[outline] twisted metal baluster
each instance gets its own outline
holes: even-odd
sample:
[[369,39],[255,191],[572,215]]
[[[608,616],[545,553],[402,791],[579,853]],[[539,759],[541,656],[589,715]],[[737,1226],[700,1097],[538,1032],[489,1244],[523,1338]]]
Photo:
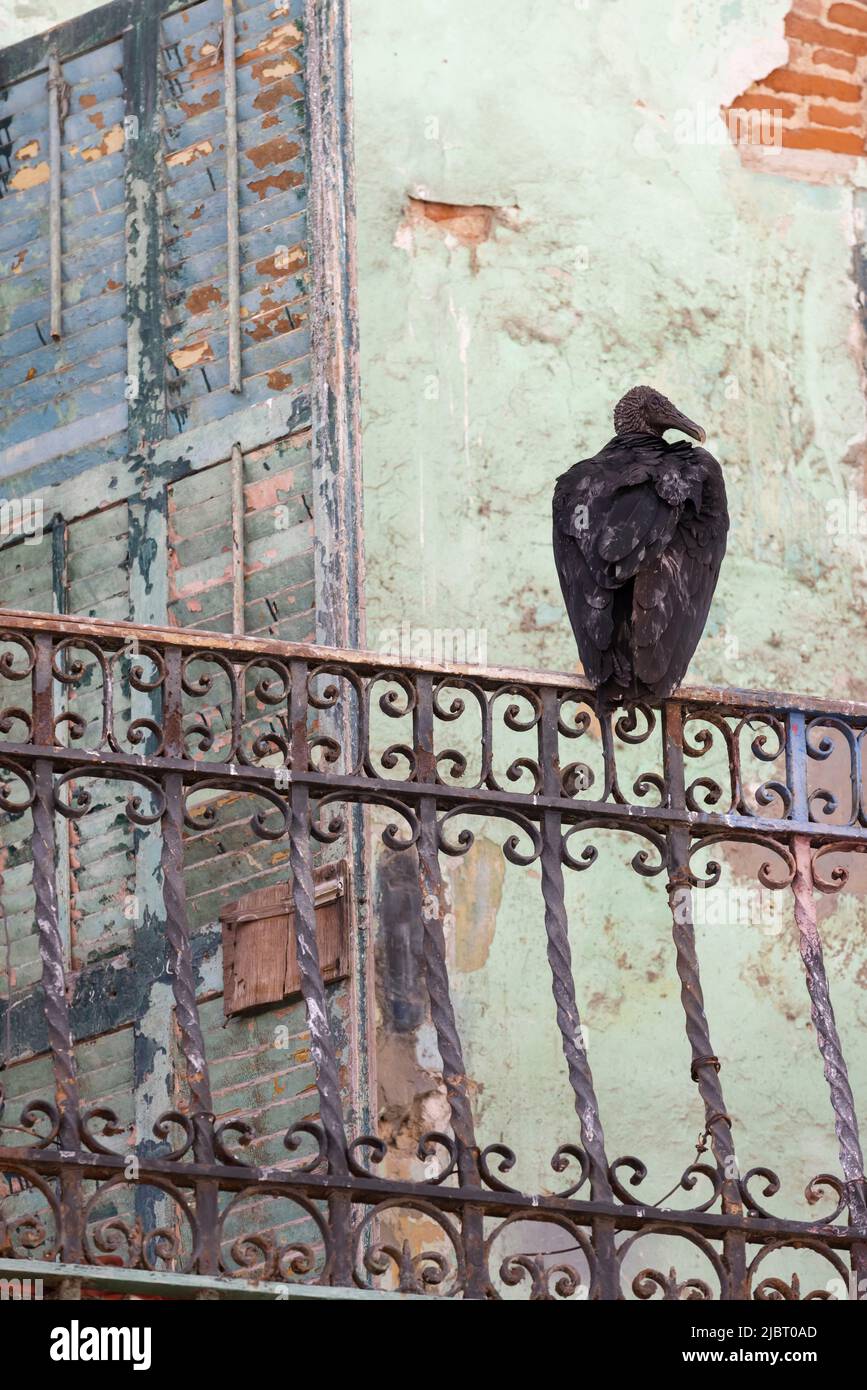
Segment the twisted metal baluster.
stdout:
[[813,1022],[834,1112],[841,1166],[850,1195],[850,1207],[855,1223],[864,1226],[867,1237],[867,1209],[864,1191],[864,1166],[853,1096],[831,1001],[816,913],[810,866],[810,845],[807,837],[795,836],[793,844],[797,868],[793,883],[795,917],[799,935],[799,950],[804,966]]
[[[433,685],[431,675],[417,676],[417,700],[413,718],[418,782],[431,787],[431,793],[422,798],[419,810],[420,831],[418,845],[419,877],[422,909],[422,948],[432,1021],[435,1030],[457,1148],[457,1167],[461,1187],[481,1188],[479,1155],[462,1046],[454,1011],[447,965],[444,923],[449,910],[439,864],[439,847],[435,785],[437,780],[433,716]],[[483,1215],[481,1209],[469,1204],[463,1208],[462,1229],[467,1275],[465,1298],[485,1299],[488,1285],[485,1268]]]
[[[309,828],[310,823],[309,788],[294,777],[308,772],[308,667],[306,661],[297,658],[291,662],[291,767],[290,866],[296,951],[300,983],[307,1013],[311,1055],[314,1061],[320,1113],[330,1174],[339,1178],[349,1175],[340,1079],[335,1044],[329,1020],[326,991],[320,967],[316,930],[313,875]],[[343,1285],[352,1284],[352,1263],[350,1245],[351,1209],[348,1194],[334,1192],[329,1199],[329,1219],[333,1245],[331,1283]]]
[[[672,931],[686,1032],[692,1053],[691,1076],[697,1085],[704,1106],[706,1131],[720,1178],[723,1212],[743,1216],[731,1122],[727,1110],[719,1077],[720,1063],[714,1052],[704,1006],[694,930],[689,862],[690,836],[687,828],[672,827],[668,832],[668,899],[672,917]],[[667,701],[664,710],[664,752],[665,784],[669,807],[676,811],[685,811],[682,707],[675,701]],[[730,1286],[722,1291],[725,1299],[747,1298],[745,1240],[739,1232],[727,1232],[723,1244]]]
[[[581,1141],[589,1160],[592,1199],[598,1201],[613,1202],[604,1136],[592,1073],[585,1048],[576,994],[569,941],[562,861],[563,847],[560,811],[547,809],[542,812],[541,884],[544,903],[547,960],[550,966],[558,1029],[581,1132]],[[542,690],[542,715],[539,725],[539,756],[544,796],[562,797],[559,757],[559,697],[555,687]],[[594,1242],[597,1258],[595,1297],[609,1300],[620,1297],[613,1223],[599,1219],[594,1222]]]
[[[162,824],[161,866],[168,970],[171,977],[177,1023],[191,1101],[191,1117],[194,1134],[193,1153],[197,1163],[213,1168],[215,1161],[213,1104],[204,1038],[198,1013],[195,979],[186,910],[183,832],[184,787],[182,773],[166,772],[162,783],[166,806]],[[166,757],[183,757],[182,710],[182,650],[166,649],[163,720]],[[219,1272],[219,1250],[217,1240],[218,1190],[217,1183],[200,1180],[196,1189],[196,1213],[201,1242],[199,1272],[212,1275]]]
[[594,1199],[608,1200],[610,1196],[604,1138],[592,1074],[584,1043],[575,989],[568,933],[568,918],[564,901],[564,881],[560,852],[562,846],[560,815],[557,811],[545,810],[542,817],[542,887],[545,909],[545,926],[547,941],[547,957],[552,975],[552,990],[556,1007],[556,1018],[570,1082],[581,1127],[582,1141],[590,1162],[591,1188]]
[[[84,1261],[81,1214],[83,1208],[81,1172],[73,1165],[80,1152],[80,1101],[69,1008],[66,991],[64,944],[60,928],[56,883],[56,847],[54,825],[54,778],[51,762],[38,758],[32,767],[35,796],[32,811],[33,826],[31,856],[39,952],[42,964],[43,1005],[54,1074],[56,1103],[60,1121],[58,1141],[64,1163],[60,1176],[61,1218],[61,1251],[63,1260],[71,1264]],[[54,743],[53,723],[52,638],[47,633],[36,637],[36,660],[33,672],[33,743],[48,748]]]
[[[853,1096],[831,1001],[816,913],[809,836],[796,834],[792,839],[796,870],[792,885],[800,954],[804,967],[813,1024],[833,1107],[839,1156],[847,1194],[850,1224],[867,1234],[867,1188],[865,1184],[863,1158]],[[792,711],[787,717],[787,777],[793,800],[792,821],[804,823],[809,820],[809,795],[807,771],[806,724],[803,714]],[[867,1299],[867,1245],[866,1241],[853,1244],[851,1251],[852,1268],[856,1278],[856,1297]]]

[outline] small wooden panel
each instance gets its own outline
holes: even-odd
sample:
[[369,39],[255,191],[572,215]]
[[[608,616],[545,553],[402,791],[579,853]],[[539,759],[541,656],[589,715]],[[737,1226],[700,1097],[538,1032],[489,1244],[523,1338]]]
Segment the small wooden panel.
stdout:
[[[291,883],[282,883],[245,894],[221,914],[223,951],[224,1009],[226,1017],[288,1000],[301,994],[300,978],[297,963]],[[316,933],[323,981],[330,984],[349,976],[346,899],[347,879],[345,860],[314,868]]]

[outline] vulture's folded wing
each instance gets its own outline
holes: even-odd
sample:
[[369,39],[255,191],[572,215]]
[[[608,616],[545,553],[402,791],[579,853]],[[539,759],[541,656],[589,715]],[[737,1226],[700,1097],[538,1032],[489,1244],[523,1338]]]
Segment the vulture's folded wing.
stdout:
[[[677,475],[669,491],[683,494],[677,508],[676,524],[663,552],[650,558],[636,573],[633,595],[633,640],[635,675],[651,687],[660,684],[672,688],[681,681],[703,631],[725,551],[728,522],[721,471],[715,459],[703,449],[691,449],[689,471]],[[707,491],[722,498],[722,506],[708,506]],[[666,481],[659,482],[660,491],[666,488]]]
[[728,523],[721,469],[710,453],[687,444],[668,446],[661,443],[640,451],[609,446],[595,459],[578,463],[558,480],[554,498],[554,554],[563,594],[586,674],[597,684],[615,673],[619,681],[631,665],[637,677],[651,687],[674,677],[680,681],[701,634],[722,560]]
[[613,642],[616,624],[623,618],[617,595],[644,566],[653,564],[669,543],[677,521],[677,510],[657,492],[654,454],[643,460],[616,454],[610,459],[580,462],[559,479],[554,496],[554,554],[563,594],[586,674],[597,682],[607,679],[613,671]]
[[613,591],[605,581],[604,567],[599,566],[589,542],[593,524],[598,525],[600,505],[598,491],[591,477],[579,471],[583,465],[578,465],[558,481],[553,500],[553,545],[555,561],[563,595],[585,673],[596,684],[607,678],[611,671],[610,650],[613,634]]

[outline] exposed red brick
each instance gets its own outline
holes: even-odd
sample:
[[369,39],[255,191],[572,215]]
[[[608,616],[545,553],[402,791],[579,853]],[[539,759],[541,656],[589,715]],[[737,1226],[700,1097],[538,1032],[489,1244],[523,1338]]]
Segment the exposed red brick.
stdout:
[[490,237],[495,219],[495,209],[489,205],[452,204],[410,197],[409,202],[410,217],[414,221],[427,221],[442,225],[442,231],[453,235],[465,246],[476,246]]
[[765,112],[779,108],[773,134],[786,148],[816,152],[816,160],[790,161],[786,171],[791,177],[824,180],[829,173],[829,155],[865,156],[865,85],[867,81],[867,0],[789,0],[790,12],[785,18],[785,31],[788,41],[788,61],[764,77],[758,78],[729,107],[729,135],[735,145],[766,143],[759,133],[749,131],[745,140],[737,121],[766,120]]
[[798,14],[790,14],[786,17],[785,30],[787,36],[809,43],[818,44],[860,56],[867,53],[867,40],[855,34],[839,30],[806,18]]
[[808,128],[804,129],[784,129],[782,133],[783,146],[805,150],[824,150],[829,152],[859,156],[864,153],[864,141],[862,137],[854,133],[819,128],[817,129]]
[[761,80],[761,85],[773,90],[802,95],[830,97],[844,102],[858,102],[861,98],[861,89],[858,85],[823,76],[792,71],[787,68],[778,68]]
[[771,110],[779,113],[784,118],[790,118],[795,114],[796,106],[791,102],[780,96],[749,91],[736,98],[731,104],[731,109],[744,109]]
[[809,120],[818,124],[838,127],[861,128],[862,123],[858,114],[842,111],[838,108],[826,106],[810,105],[808,110]]
[[828,19],[833,24],[838,24],[844,27],[867,33],[867,10],[849,3],[836,3],[831,6],[828,12]]
[[854,72],[858,59],[853,55],[819,47],[812,53],[812,62],[841,69],[850,72]]

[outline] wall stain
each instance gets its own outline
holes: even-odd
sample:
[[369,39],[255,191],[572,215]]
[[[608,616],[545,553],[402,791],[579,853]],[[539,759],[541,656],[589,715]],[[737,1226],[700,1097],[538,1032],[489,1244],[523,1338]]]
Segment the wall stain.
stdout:
[[455,921],[454,937],[455,963],[459,971],[469,973],[479,970],[485,965],[494,937],[502,897],[506,862],[500,848],[490,840],[479,836],[471,853],[450,867],[449,875]]
[[416,249],[418,231],[425,229],[444,240],[450,248],[461,246],[470,249],[470,266],[475,273],[478,269],[477,248],[494,237],[498,226],[517,231],[519,209],[515,207],[504,208],[486,204],[465,204],[445,202],[411,195],[407,201],[403,218],[393,242],[398,248],[412,252]]

